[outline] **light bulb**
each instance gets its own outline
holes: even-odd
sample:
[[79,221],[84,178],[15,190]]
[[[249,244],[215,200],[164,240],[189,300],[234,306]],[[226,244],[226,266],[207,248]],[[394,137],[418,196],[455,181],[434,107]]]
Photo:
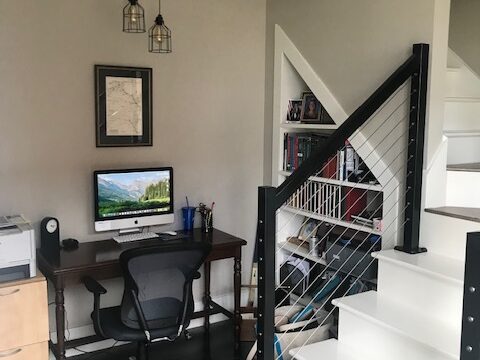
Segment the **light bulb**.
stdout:
[[160,25],[156,25],[153,30],[152,34],[153,38],[157,43],[161,44],[163,39],[162,38],[162,29]]
[[130,20],[132,23],[136,23],[137,22],[137,18],[139,13],[138,5],[136,4],[130,6],[129,11]]

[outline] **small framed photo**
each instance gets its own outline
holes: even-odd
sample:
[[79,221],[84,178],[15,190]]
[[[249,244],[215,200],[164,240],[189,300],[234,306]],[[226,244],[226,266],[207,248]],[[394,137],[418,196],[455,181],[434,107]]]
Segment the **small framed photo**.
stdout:
[[303,96],[301,118],[301,120],[305,122],[320,122],[321,115],[321,111],[322,107],[320,103],[313,93],[309,92],[305,92]]
[[95,65],[96,141],[96,147],[152,146],[152,68],[123,67],[103,65]]
[[312,237],[316,236],[319,224],[318,221],[314,220],[308,220],[301,228],[299,232],[298,237],[300,240],[307,241]]
[[289,103],[287,117],[287,121],[295,122],[299,122],[301,120],[302,106],[303,100],[299,99],[301,100],[290,100]]

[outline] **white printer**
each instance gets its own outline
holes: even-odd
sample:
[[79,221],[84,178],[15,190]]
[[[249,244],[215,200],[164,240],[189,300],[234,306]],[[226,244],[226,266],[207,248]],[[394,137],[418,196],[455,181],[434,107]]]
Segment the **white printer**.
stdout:
[[34,231],[31,224],[20,215],[14,215],[12,216],[0,217],[0,282],[10,281],[28,278],[36,276],[36,248],[35,244]]

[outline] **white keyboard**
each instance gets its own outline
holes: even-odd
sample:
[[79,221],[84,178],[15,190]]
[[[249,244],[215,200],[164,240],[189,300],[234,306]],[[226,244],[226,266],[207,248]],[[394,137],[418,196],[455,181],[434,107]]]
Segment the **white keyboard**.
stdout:
[[141,233],[136,233],[121,235],[113,237],[114,240],[118,243],[124,243],[137,241],[151,239],[159,238],[159,235],[155,233],[149,232],[143,232]]

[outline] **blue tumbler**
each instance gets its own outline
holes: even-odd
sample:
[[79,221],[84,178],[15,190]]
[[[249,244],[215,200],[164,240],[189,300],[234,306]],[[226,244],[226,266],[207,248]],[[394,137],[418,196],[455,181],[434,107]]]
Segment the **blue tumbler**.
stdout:
[[183,207],[182,209],[184,225],[184,231],[192,231],[194,227],[194,220],[196,208],[194,207]]

